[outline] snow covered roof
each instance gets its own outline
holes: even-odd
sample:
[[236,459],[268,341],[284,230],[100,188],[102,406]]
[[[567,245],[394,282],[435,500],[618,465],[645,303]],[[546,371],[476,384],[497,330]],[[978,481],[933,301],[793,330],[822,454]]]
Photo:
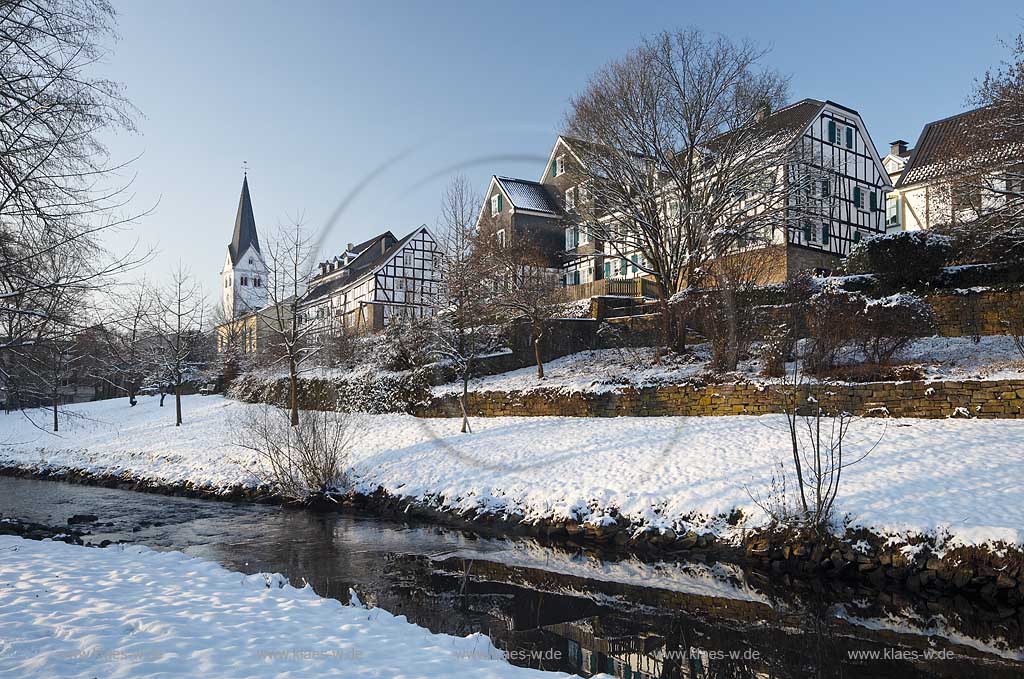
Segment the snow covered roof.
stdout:
[[537,182],[521,179],[499,176],[494,177],[512,205],[519,209],[549,213],[555,215],[559,214],[559,208],[544,186]]

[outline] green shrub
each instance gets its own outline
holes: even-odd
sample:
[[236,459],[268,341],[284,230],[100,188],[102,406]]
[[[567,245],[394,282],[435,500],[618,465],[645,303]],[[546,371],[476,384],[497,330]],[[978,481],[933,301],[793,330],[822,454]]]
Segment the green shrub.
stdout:
[[876,236],[869,238],[854,246],[845,262],[848,273],[877,273],[893,285],[912,285],[931,281],[952,260],[954,253],[953,240],[948,236],[929,231],[906,231]]

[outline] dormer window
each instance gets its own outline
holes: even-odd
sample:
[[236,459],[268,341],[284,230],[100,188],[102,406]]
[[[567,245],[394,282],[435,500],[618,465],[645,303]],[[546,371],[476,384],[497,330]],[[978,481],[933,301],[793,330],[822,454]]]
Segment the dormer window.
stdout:
[[492,217],[496,216],[502,212],[503,208],[503,201],[502,194],[498,193],[491,197],[491,215]]

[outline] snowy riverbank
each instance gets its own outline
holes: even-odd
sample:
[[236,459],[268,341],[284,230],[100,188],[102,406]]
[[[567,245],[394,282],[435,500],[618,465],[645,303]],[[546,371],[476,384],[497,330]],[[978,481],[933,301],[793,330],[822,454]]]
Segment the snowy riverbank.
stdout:
[[[455,420],[424,420],[405,415],[357,415],[357,440],[350,456],[357,488],[367,494],[381,487],[392,496],[452,512],[516,514],[529,521],[568,519],[598,525],[615,513],[635,526],[662,530],[710,532],[735,543],[740,533],[766,522],[750,494],[768,494],[772,474],[788,453],[788,434],[782,416],[634,418],[499,418],[475,420],[473,435],[460,435]],[[867,460],[846,470],[837,510],[849,523],[901,540],[916,534],[935,535],[947,545],[1024,544],[1024,420],[893,420],[869,419],[857,423],[846,446],[850,455],[881,441]],[[169,484],[186,483],[215,490],[258,483],[244,452],[232,443],[238,414],[252,406],[214,396],[184,398],[185,425],[175,429],[171,407],[159,408],[155,398],[143,398],[135,409],[120,399],[73,406],[59,436],[41,430],[20,413],[0,415],[0,463],[35,469],[73,469]],[[724,520],[736,508],[746,519],[736,526]]]
[[156,552],[140,546],[115,546],[99,549],[0,535],[0,674],[25,677],[84,677],[215,676],[223,679],[295,676],[396,677],[422,678],[475,677],[499,679],[557,678],[569,675],[524,669],[508,664],[486,636],[475,634],[463,638],[431,633],[383,610],[341,605],[338,601],[318,597],[311,588],[294,589],[280,575],[245,575],[175,552]]

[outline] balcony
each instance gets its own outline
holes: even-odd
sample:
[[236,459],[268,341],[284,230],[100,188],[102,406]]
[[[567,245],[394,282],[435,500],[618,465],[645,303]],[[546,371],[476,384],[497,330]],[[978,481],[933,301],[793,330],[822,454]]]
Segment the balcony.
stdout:
[[574,301],[599,296],[647,297],[654,298],[658,297],[659,284],[648,278],[641,278],[623,279],[611,278],[573,285],[565,286],[565,301]]

